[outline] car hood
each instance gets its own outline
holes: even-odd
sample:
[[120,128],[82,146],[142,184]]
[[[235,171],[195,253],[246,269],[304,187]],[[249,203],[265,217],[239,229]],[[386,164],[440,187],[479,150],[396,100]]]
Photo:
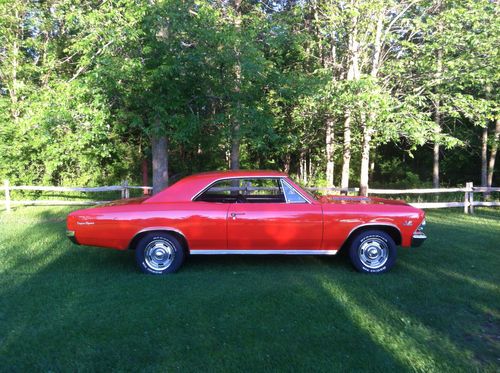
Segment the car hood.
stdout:
[[329,204],[333,203],[342,204],[372,204],[395,205],[409,205],[405,201],[399,200],[391,200],[382,198],[374,197],[347,196],[331,195],[328,195],[319,197],[319,202],[323,204]]

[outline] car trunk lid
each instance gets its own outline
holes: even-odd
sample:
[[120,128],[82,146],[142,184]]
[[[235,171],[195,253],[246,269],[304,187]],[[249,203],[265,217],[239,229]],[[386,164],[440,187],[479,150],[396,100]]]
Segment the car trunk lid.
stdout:
[[393,200],[376,197],[347,196],[333,195],[328,195],[319,197],[319,202],[323,204],[337,203],[338,204],[372,204],[395,205],[409,205],[405,201],[399,200]]

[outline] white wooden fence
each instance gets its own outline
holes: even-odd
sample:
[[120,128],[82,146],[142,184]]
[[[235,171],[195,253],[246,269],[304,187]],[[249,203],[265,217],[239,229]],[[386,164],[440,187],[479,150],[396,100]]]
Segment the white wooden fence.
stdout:
[[[4,204],[7,211],[10,211],[13,205],[95,205],[110,202],[108,201],[90,201],[86,200],[82,201],[56,200],[12,200],[10,192],[14,190],[35,191],[66,192],[82,192],[89,193],[98,192],[121,191],[121,198],[129,198],[131,189],[142,189],[146,195],[152,190],[152,187],[146,186],[130,186],[126,180],[120,185],[114,186],[92,187],[88,188],[80,187],[29,186],[11,186],[8,180],[5,180],[3,189],[4,195],[4,200],[0,202]],[[463,193],[464,193],[463,202],[424,202],[410,203],[410,205],[420,208],[428,209],[433,208],[440,208],[463,207],[465,213],[473,213],[476,206],[500,207],[500,202],[496,201],[474,201],[474,193],[485,193],[500,192],[500,187],[493,187],[489,188],[481,187],[474,187],[472,182],[468,182],[464,188],[439,188],[417,189],[368,189],[368,195],[397,195],[420,194]],[[338,188],[313,187],[307,189],[311,191],[322,192],[331,192],[343,194],[354,193],[359,193],[359,188],[350,188],[346,189]]]
[[8,180],[5,180],[3,190],[5,197],[3,203],[7,211],[10,211],[13,205],[58,205],[62,206],[69,205],[96,205],[106,203],[111,201],[94,201],[84,200],[80,201],[60,200],[12,200],[10,192],[14,190],[35,191],[64,192],[78,192],[93,193],[100,192],[121,191],[121,198],[130,198],[130,189],[142,189],[146,195],[153,187],[145,186],[134,186],[128,185],[128,181],[123,181],[121,185],[114,186],[92,187],[67,187],[45,186],[11,186]]
[[[396,195],[419,194],[430,194],[453,193],[464,193],[463,202],[424,202],[408,203],[411,205],[418,208],[428,209],[437,208],[441,208],[464,207],[464,213],[473,213],[475,206],[500,207],[500,202],[496,201],[474,201],[474,193],[485,193],[500,192],[500,187],[493,187],[489,188],[483,187],[474,187],[472,182],[468,182],[465,187],[459,188],[438,188],[416,189],[368,189],[368,195]],[[351,188],[347,189],[337,188],[323,188],[307,188],[312,191],[328,191],[338,192],[345,194],[352,192],[357,193],[359,192],[359,188]]]

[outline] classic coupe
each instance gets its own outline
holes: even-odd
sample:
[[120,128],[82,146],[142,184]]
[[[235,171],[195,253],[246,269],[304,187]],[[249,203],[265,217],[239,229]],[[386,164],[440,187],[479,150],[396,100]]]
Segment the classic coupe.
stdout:
[[389,271],[395,264],[398,244],[403,247],[420,246],[426,238],[423,231],[425,224],[424,212],[401,201],[369,197],[327,196],[316,198],[290,179],[286,174],[274,171],[221,171],[196,174],[183,179],[151,197],[118,200],[106,205],[74,211],[67,216],[67,236],[76,244],[124,250],[134,250],[137,264],[143,272],[161,275],[176,272],[188,255],[253,254],[311,255],[334,255],[342,249],[347,250],[352,264],[358,271],[366,273],[381,273]]

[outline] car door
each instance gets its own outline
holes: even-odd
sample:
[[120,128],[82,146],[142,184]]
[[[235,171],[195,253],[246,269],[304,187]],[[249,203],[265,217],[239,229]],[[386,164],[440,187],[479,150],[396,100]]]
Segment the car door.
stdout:
[[321,205],[308,201],[297,192],[294,187],[279,178],[243,179],[240,184],[243,198],[238,198],[237,202],[231,204],[228,211],[227,230],[229,251],[250,251],[259,250],[271,253],[304,253],[320,249],[322,241],[323,220]]

